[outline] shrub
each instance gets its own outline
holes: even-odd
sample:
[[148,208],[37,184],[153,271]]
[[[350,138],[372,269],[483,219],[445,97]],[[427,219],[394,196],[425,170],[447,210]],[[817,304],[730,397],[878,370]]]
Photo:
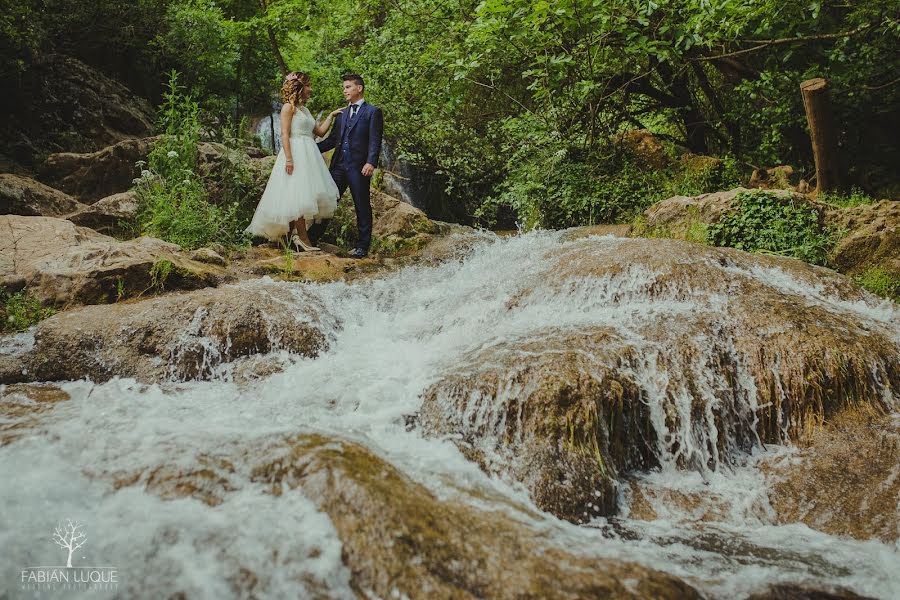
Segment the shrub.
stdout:
[[140,204],[138,219],[141,232],[179,245],[186,249],[193,249],[215,242],[227,245],[244,245],[248,239],[243,232],[251,215],[235,200],[249,185],[250,177],[248,169],[223,169],[236,175],[223,186],[225,202],[222,206],[212,204],[204,181],[197,171],[197,145],[200,140],[201,125],[198,105],[188,96],[183,95],[177,82],[177,72],[170,73],[169,87],[160,110],[160,129],[164,132],[153,146],[148,159],[147,169],[143,169],[140,178],[135,181]]
[[51,308],[42,307],[39,301],[29,295],[25,290],[12,294],[8,293],[4,288],[0,288],[0,330],[4,333],[14,333],[23,331],[40,321],[53,315],[56,311]]
[[726,246],[753,252],[760,252],[794,257],[812,264],[826,265],[835,243],[835,235],[820,223],[820,215],[815,208],[792,198],[783,198],[763,192],[743,192],[736,196],[737,209],[708,227],[708,241],[717,246]]

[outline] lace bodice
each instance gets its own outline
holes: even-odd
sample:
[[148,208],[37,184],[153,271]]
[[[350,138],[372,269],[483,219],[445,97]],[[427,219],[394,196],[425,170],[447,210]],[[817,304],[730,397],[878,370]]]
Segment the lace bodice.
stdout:
[[304,137],[309,137],[314,138],[313,130],[316,124],[315,119],[304,105],[299,110],[295,110],[291,123],[290,138]]

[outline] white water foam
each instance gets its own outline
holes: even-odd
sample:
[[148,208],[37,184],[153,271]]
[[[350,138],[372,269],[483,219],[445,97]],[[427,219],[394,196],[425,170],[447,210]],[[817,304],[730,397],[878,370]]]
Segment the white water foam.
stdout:
[[[349,575],[340,560],[340,542],[330,521],[299,493],[269,496],[237,471],[231,492],[214,508],[192,499],[164,501],[136,486],[112,489],[108,478],[91,476],[92,472],[127,473],[153,466],[195,467],[199,457],[241,439],[247,443],[282,434],[320,432],[361,442],[440,497],[461,499],[495,510],[514,510],[508,501],[536,511],[520,485],[485,475],[447,440],[426,439],[406,427],[406,418],[419,410],[422,392],[474,352],[511,340],[528,339],[551,325],[564,329],[607,325],[644,351],[643,386],[663,397],[669,375],[658,368],[657,349],[634,333],[633,324],[651,319],[727,309],[727,298],[711,295],[678,301],[674,289],[651,300],[642,292],[653,273],[635,265],[616,277],[585,279],[548,289],[540,285],[549,268],[545,254],[565,244],[559,234],[542,232],[482,244],[467,258],[433,267],[412,267],[377,280],[302,286],[324,306],[330,349],[314,360],[278,353],[285,370],[243,385],[228,381],[229,366],[220,369],[223,380],[147,386],[119,379],[100,385],[79,381],[62,385],[73,399],[57,405],[27,437],[0,449],[0,478],[3,482],[0,544],[5,548],[3,582],[7,587],[21,567],[58,559],[59,549],[47,540],[57,521],[72,517],[87,520],[96,540],[89,556],[116,562],[130,591],[183,590],[191,597],[229,597],[228,579],[242,566],[259,575],[262,596],[296,596],[297,581],[335,597],[350,597]],[[714,597],[736,597],[781,581],[843,586],[880,598],[900,597],[900,585],[890,574],[900,572],[900,549],[886,544],[845,540],[815,532],[801,525],[774,526],[758,502],[747,500],[747,491],[760,492],[761,484],[752,463],[703,474],[681,471],[662,446],[663,470],[652,476],[660,486],[704,489],[736,505],[729,518],[706,528],[693,528],[675,513],[650,522],[622,519],[580,528],[548,516],[531,520],[534,527],[587,554],[635,560],[683,577]],[[898,329],[888,307],[853,308],[874,327]],[[820,291],[778,279],[782,290],[844,307]],[[701,454],[717,443],[692,438],[687,417],[680,451]],[[620,244],[641,242],[604,238],[582,241],[613,251]],[[751,413],[755,395],[749,375],[738,372]],[[680,410],[688,410],[690,400],[685,390]],[[764,280],[770,275],[760,271],[752,275]],[[661,429],[665,414],[655,413]]]

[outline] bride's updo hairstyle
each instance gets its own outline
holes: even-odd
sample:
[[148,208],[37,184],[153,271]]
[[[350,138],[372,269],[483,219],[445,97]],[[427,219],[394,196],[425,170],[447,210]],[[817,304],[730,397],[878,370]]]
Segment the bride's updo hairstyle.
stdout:
[[300,106],[306,101],[303,97],[303,89],[310,81],[308,74],[301,72],[291,72],[286,77],[281,89],[282,99],[284,103],[289,103],[294,106]]

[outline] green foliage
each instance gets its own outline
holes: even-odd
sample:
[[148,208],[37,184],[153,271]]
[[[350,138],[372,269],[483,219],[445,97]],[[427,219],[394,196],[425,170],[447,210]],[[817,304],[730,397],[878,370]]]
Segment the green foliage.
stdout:
[[29,295],[26,289],[13,294],[8,293],[4,288],[0,288],[0,333],[14,333],[23,331],[40,321],[53,315],[56,311],[51,308],[42,307],[39,301]]
[[784,198],[768,193],[755,191],[738,194],[735,198],[736,210],[724,216],[716,223],[708,227],[708,241],[717,246],[726,246],[748,251],[790,256],[813,264],[826,265],[835,243],[835,236],[822,225],[818,211],[810,205],[795,200],[791,197]]
[[900,302],[900,274],[889,271],[882,267],[873,267],[853,278],[860,286],[877,295],[894,301],[895,302]]
[[[182,93],[177,80],[177,75],[173,70],[160,114],[160,129],[164,132],[150,150],[148,167],[135,182],[140,203],[138,218],[142,233],[178,244],[186,249],[193,249],[215,242],[227,245],[239,245],[247,243],[247,236],[243,232],[249,221],[246,210],[242,211],[239,202],[233,201],[223,206],[211,203],[203,180],[197,172],[197,147],[200,137],[199,105]],[[232,192],[241,188],[239,184]]]
[[701,219],[697,207],[689,207],[686,222],[683,227],[683,231],[674,232],[668,227],[660,226],[648,227],[643,214],[638,215],[632,223],[632,235],[637,237],[675,239],[682,239],[693,243],[710,244],[709,226]]
[[160,259],[153,264],[149,272],[150,278],[150,288],[161,291],[165,289],[165,283],[174,268],[174,264],[170,260]]
[[[177,68],[186,90],[211,116],[204,121],[207,132],[218,131],[229,117],[266,112],[282,79],[269,38],[273,37],[290,68],[309,72],[313,80],[313,114],[341,105],[340,73],[355,71],[365,75],[368,99],[384,108],[386,136],[396,156],[413,164],[428,183],[445,187],[447,199],[471,214],[489,197],[478,213],[482,223],[496,218],[503,208],[515,207],[520,221],[544,226],[622,220],[659,196],[731,187],[736,178],[727,163],[765,166],[791,164],[809,180],[813,164],[798,83],[814,75],[828,78],[842,136],[842,153],[886,186],[897,179],[900,144],[891,132],[900,127],[900,52],[900,25],[895,0],[782,2],[775,0],[555,0],[267,0],[59,0],[6,2],[0,21],[2,74],[21,74],[35,57],[68,52],[119,76],[146,93],[156,94],[160,73]],[[729,157],[722,172],[694,173],[677,168],[652,178],[616,153],[614,139],[624,130],[645,128],[693,154]],[[225,186],[226,206],[242,194],[243,177]],[[22,88],[12,96],[21,105],[35,90]],[[550,197],[540,200],[540,186],[547,186]]]
[[732,189],[742,184],[745,180],[738,161],[732,157],[727,156],[721,159],[715,159],[707,157],[688,157],[678,165],[670,169],[666,174],[667,179],[663,185],[662,199],[677,195],[693,196],[716,191]]
[[848,194],[844,194],[831,192],[832,193],[824,192],[819,194],[817,199],[822,202],[835,206],[845,208],[853,207],[866,204],[871,204],[875,202],[874,198],[866,193],[858,187],[854,187]]

